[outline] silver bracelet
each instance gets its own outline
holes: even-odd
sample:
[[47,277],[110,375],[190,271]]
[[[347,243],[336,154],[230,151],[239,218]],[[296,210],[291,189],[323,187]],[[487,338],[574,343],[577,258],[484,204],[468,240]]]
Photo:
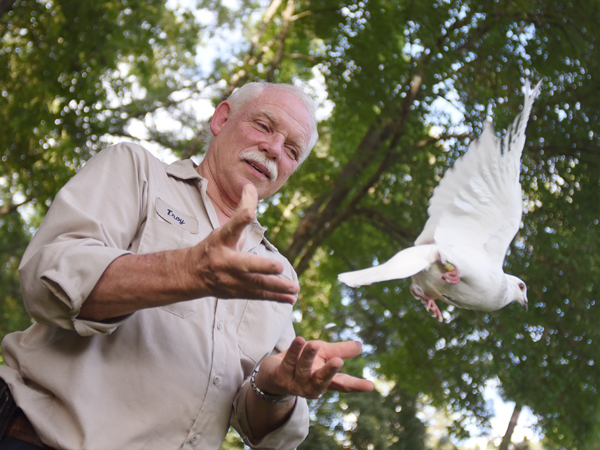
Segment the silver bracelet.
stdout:
[[278,395],[274,395],[264,392],[256,385],[255,378],[259,370],[260,366],[259,364],[257,367],[255,367],[250,377],[250,383],[253,390],[257,396],[266,401],[273,404],[279,404],[287,402],[295,398],[295,396],[286,394]]

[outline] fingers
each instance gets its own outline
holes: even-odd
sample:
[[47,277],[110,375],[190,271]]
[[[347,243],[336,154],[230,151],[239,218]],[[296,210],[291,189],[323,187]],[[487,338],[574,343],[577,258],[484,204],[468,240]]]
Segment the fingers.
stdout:
[[288,374],[293,376],[296,369],[296,366],[302,352],[306,343],[303,337],[298,336],[294,340],[286,352],[281,364],[282,364],[282,370]]
[[374,385],[372,382],[365,379],[355,377],[341,373],[337,373],[333,378],[327,390],[332,390],[342,392],[365,392],[374,390]]
[[284,265],[280,261],[243,252],[246,228],[254,221],[258,198],[256,188],[251,184],[246,184],[243,189],[239,205],[235,213],[223,226],[216,229],[203,241],[195,247],[187,267],[191,267],[193,280],[200,280],[197,290],[202,291],[200,296],[210,295],[222,298],[243,298],[267,300],[295,304],[299,287],[298,283],[279,276],[284,270]]
[[[305,343],[299,352],[299,345],[293,345],[298,344],[295,340],[291,348],[292,351],[290,355],[286,355],[284,362],[287,366],[287,371],[292,370],[293,374],[294,383],[298,390],[298,395],[308,398],[316,398],[326,391],[334,376],[339,372],[343,365],[343,361],[338,357],[324,363],[319,362],[319,354],[322,342],[320,341],[310,341]],[[295,364],[293,360],[295,356]]]
[[[333,377],[327,389],[343,392],[363,392],[373,390],[374,386],[372,382],[367,380],[340,373],[336,373]],[[323,343],[322,350],[329,358],[334,358],[349,359],[358,356],[362,351],[362,344],[357,341],[343,341],[345,342]]]
[[275,301],[292,304],[296,303],[300,285],[290,280],[272,275],[240,273],[233,272],[230,276],[222,277],[218,287],[218,293],[221,298],[243,298],[247,299]]
[[316,396],[320,395],[324,392],[331,389],[331,382],[337,377],[344,364],[343,360],[339,358],[334,358],[326,363],[322,368],[318,370],[313,374],[312,381],[313,388]]
[[296,371],[295,378],[297,383],[301,385],[308,385],[310,381],[313,370],[313,364],[320,348],[320,341],[309,341],[304,346],[296,364]]
[[323,342],[323,351],[327,358],[340,357],[338,358],[346,359],[353,358],[361,354],[362,350],[362,343],[358,341],[345,341],[341,342],[337,342],[331,343]]
[[294,300],[300,289],[299,284],[284,277],[275,276],[282,272],[283,266],[280,262],[267,258],[245,253],[236,253],[231,255],[229,267],[223,269],[231,273],[233,278],[240,284],[240,288],[246,288],[249,298],[254,298],[272,300],[277,300],[280,294],[291,295]]
[[351,341],[332,343],[317,341],[307,341],[299,355],[299,344],[295,341],[291,347],[292,351],[286,363],[291,367],[293,359],[297,358],[295,373],[295,380],[297,384],[304,387],[304,396],[308,398],[316,398],[327,390],[334,390],[344,392],[358,392],[369,391],[373,389],[373,383],[367,380],[340,373],[346,359],[358,356],[362,349],[362,343],[355,341]]
[[235,270],[246,273],[257,273],[277,275],[281,273],[283,269],[282,263],[271,259],[255,255],[249,253],[236,252],[229,255],[230,259],[230,262],[235,265]]
[[367,380],[340,373],[344,363],[343,359],[338,356],[329,357],[325,356],[324,347],[338,348],[342,354],[351,354],[355,356],[356,351],[360,348],[360,344],[352,341],[331,344],[320,341],[306,341],[301,337],[297,337],[286,352],[266,359],[262,362],[259,374],[261,378],[256,380],[267,392],[297,395],[307,398],[316,398],[328,390],[333,390],[343,392],[361,392],[373,390],[373,383]]

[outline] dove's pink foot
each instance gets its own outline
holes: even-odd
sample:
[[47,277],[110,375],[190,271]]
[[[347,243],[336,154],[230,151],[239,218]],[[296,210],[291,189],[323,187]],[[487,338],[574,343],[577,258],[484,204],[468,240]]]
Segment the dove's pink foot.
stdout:
[[442,275],[442,279],[443,279],[449,283],[455,285],[459,283],[460,281],[460,276],[458,271],[455,267],[453,269],[447,272]]
[[437,318],[440,323],[443,322],[443,317],[441,312],[435,301],[431,298],[426,295],[425,294],[420,287],[418,287],[413,284],[410,289],[412,294],[417,298],[420,299],[425,306],[427,311],[432,313],[432,317]]
[[430,298],[426,297],[428,299],[424,302],[426,306],[426,310],[431,313],[433,318],[437,317],[439,322],[443,322],[443,317],[441,312],[434,300]]

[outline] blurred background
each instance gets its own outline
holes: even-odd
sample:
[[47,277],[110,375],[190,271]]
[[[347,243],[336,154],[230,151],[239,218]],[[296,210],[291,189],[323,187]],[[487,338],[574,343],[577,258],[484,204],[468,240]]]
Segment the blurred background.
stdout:
[[[320,140],[312,155],[277,195],[260,204],[260,221],[269,228],[268,237],[289,258],[300,276],[302,290],[294,317],[297,333],[311,339],[360,339],[364,344],[364,356],[345,365],[345,371],[373,379],[378,389],[371,393],[351,396],[331,393],[311,402],[311,433],[301,449],[485,450],[490,449],[600,449],[600,311],[597,304],[600,280],[599,229],[600,1],[517,0],[225,0],[0,0],[0,337],[31,324],[21,300],[17,268],[22,253],[60,187],[93,155],[117,141],[136,141],[167,162],[182,158],[202,159],[204,150],[198,136],[217,103],[243,83],[257,79],[301,85],[318,103]],[[485,120],[493,120],[499,137],[522,107],[524,80],[544,81],[529,123],[522,170],[524,216],[522,226],[509,251],[505,271],[523,278],[529,286],[529,312],[514,304],[489,314],[440,305],[446,321],[439,325],[410,294],[408,281],[393,281],[351,290],[336,282],[338,273],[380,263],[413,242],[427,220],[427,202],[443,174],[479,134]],[[223,449],[244,449],[242,442],[231,432]]]

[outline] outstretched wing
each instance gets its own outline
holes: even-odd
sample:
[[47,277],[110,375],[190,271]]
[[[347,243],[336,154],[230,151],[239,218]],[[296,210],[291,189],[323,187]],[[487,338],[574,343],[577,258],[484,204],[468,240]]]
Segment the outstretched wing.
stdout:
[[421,244],[434,242],[440,245],[450,245],[456,248],[463,246],[482,248],[492,260],[502,264],[508,247],[519,229],[522,212],[522,194],[519,180],[521,155],[525,142],[525,132],[532,105],[540,87],[540,82],[532,92],[527,81],[524,108],[508,129],[503,141],[496,140],[492,125],[485,124],[481,137],[473,142],[468,150],[445,175],[434,191],[428,211],[430,217],[415,244]]
[[385,281],[396,279],[407,278],[426,269],[438,259],[438,245],[426,245],[410,247],[401,251],[384,263],[370,268],[339,274],[338,279],[351,287],[355,287],[363,285],[369,285],[376,282]]

